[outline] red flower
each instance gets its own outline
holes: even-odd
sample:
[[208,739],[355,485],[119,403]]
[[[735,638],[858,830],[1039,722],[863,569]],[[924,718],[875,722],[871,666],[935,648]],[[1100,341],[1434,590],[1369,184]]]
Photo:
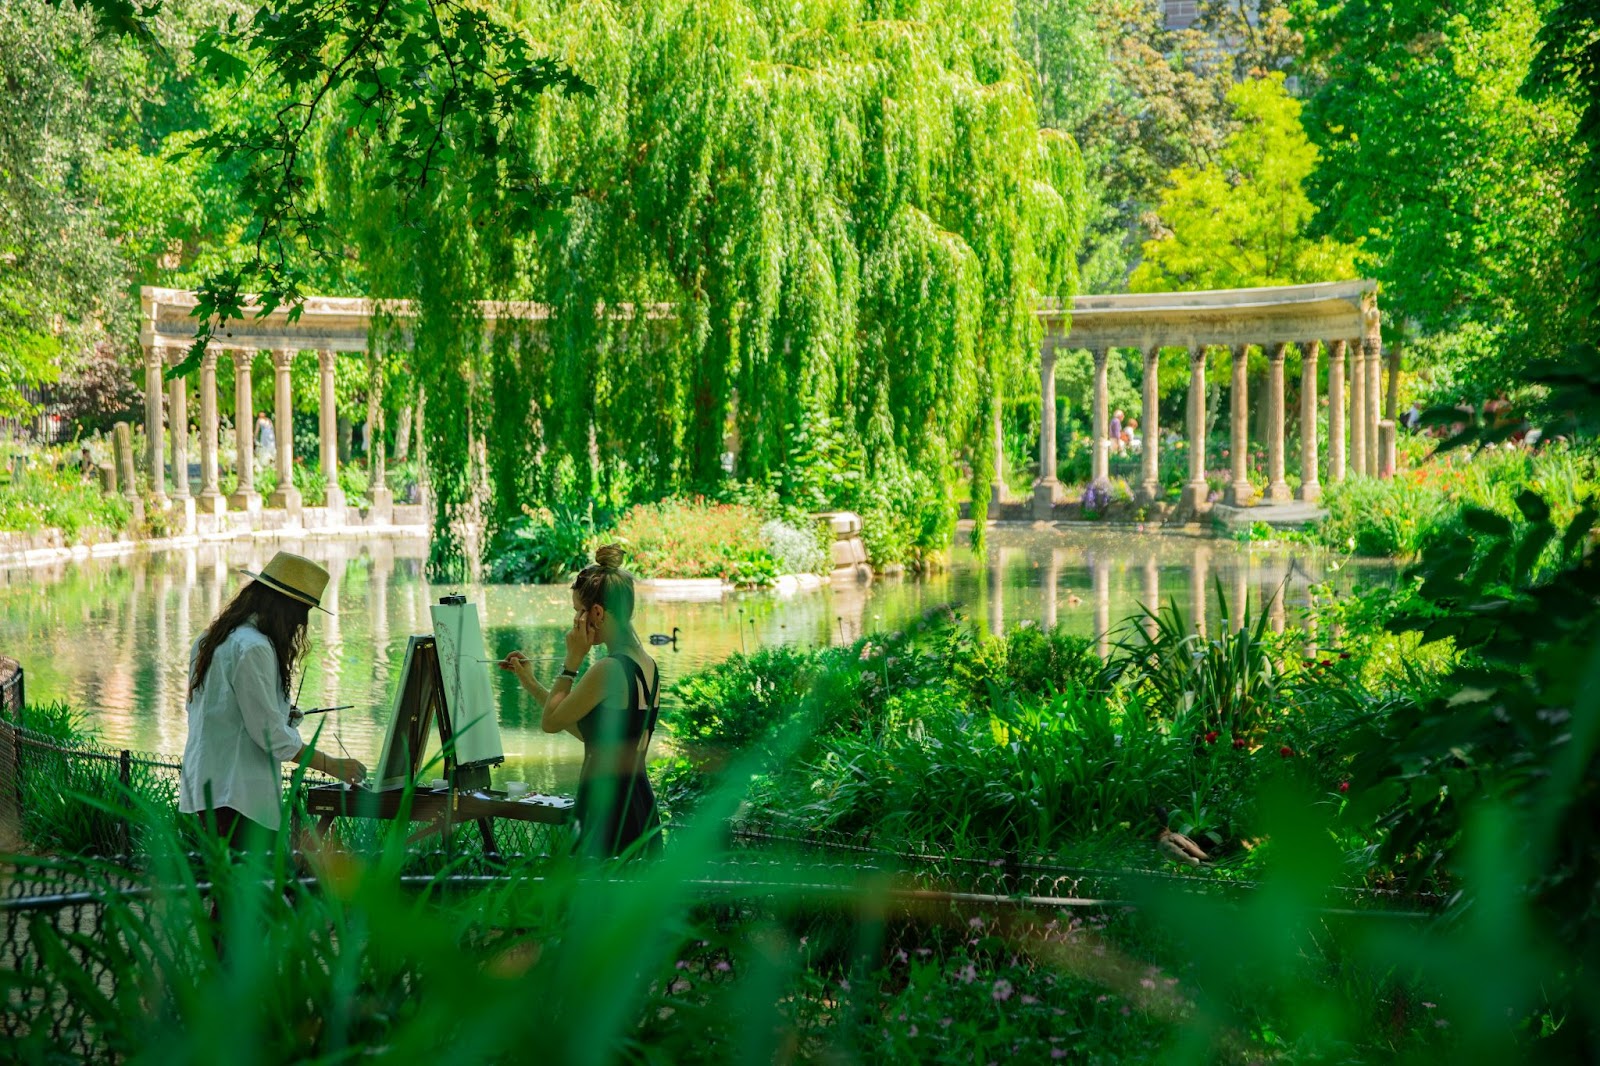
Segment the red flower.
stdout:
[[1206,733],[1204,737],[1206,744],[1215,744],[1219,736],[1219,732],[1214,730]]
[[1235,736],[1232,741],[1233,748],[1238,749],[1243,749],[1247,746],[1247,742],[1245,738],[1241,736]]
[[1295,753],[1291,746],[1283,745],[1280,749],[1279,755],[1285,758],[1292,757]]
[[1347,780],[1341,782],[1338,786],[1338,791],[1341,793],[1348,793],[1350,786],[1350,782]]

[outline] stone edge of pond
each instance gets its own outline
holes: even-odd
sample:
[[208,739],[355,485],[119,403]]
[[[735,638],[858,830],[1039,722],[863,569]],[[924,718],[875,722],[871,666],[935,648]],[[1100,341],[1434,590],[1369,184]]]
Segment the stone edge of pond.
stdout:
[[0,533],[0,568],[24,568],[57,562],[117,557],[143,552],[151,552],[238,541],[325,539],[428,539],[428,528],[420,525],[391,525],[306,528],[281,528],[209,534],[189,534],[171,537],[135,539],[123,533],[115,539],[86,544],[64,545],[59,528],[32,533]]

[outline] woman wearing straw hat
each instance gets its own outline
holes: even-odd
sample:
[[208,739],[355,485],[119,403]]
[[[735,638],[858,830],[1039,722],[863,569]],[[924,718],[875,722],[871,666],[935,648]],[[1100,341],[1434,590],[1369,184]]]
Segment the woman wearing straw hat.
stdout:
[[192,647],[188,705],[188,735],[182,764],[180,811],[201,815],[207,825],[235,847],[259,846],[269,841],[281,826],[281,763],[292,760],[354,784],[362,780],[366,770],[356,759],[332,757],[307,747],[291,721],[290,678],[297,661],[306,649],[306,629],[310,608],[317,607],[328,580],[327,571],[307,558],[279,551],[259,574],[241,571],[254,580],[239,591]]

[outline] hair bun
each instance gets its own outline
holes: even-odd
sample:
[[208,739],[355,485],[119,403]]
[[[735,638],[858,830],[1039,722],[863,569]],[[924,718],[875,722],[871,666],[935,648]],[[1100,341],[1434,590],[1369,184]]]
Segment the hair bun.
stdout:
[[601,546],[596,550],[595,561],[599,566],[609,569],[617,569],[621,567],[626,555],[626,551],[621,545],[613,543]]

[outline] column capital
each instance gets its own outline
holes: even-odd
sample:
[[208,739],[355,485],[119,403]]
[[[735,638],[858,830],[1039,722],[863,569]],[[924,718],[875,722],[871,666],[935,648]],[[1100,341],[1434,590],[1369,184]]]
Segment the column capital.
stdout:
[[282,370],[289,369],[295,356],[298,354],[297,350],[287,349],[273,349],[270,354],[275,369]]
[[1323,343],[1321,340],[1302,341],[1300,346],[1303,358],[1307,358],[1315,360],[1319,357]]
[[1111,348],[1108,346],[1101,346],[1089,349],[1094,363],[1097,368],[1103,367],[1107,362]]
[[1288,342],[1277,342],[1269,347],[1265,346],[1266,354],[1270,362],[1278,363],[1284,361],[1286,358],[1288,346]]
[[218,353],[216,349],[208,346],[202,354],[201,363],[201,367],[205,369],[214,369],[217,363]]
[[1208,356],[1208,346],[1202,345],[1197,345],[1189,348],[1188,355],[1191,371],[1197,368],[1204,370]]
[[146,369],[159,369],[166,363],[166,345],[160,341],[144,346],[143,352]]
[[230,350],[231,358],[236,369],[243,368],[247,369],[252,366],[256,355],[256,350],[247,348],[235,348]]
[[338,353],[334,350],[323,350],[319,349],[316,352],[320,368],[325,371],[331,371],[337,358]]
[[1146,366],[1151,366],[1158,363],[1163,346],[1158,344],[1148,346],[1144,349],[1143,354],[1144,361]]

